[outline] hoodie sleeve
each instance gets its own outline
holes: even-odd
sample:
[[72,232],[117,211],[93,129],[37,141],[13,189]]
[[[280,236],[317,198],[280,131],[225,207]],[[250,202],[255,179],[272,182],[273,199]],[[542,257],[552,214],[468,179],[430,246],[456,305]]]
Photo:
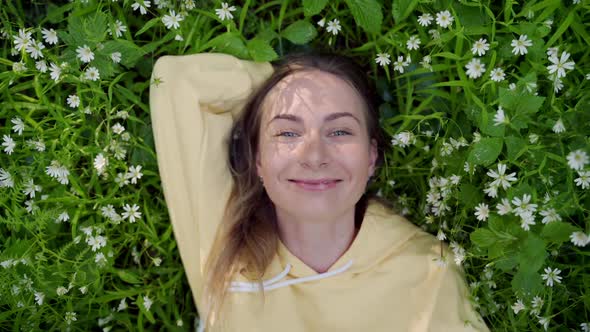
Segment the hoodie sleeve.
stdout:
[[445,244],[446,267],[441,267],[444,271],[437,292],[438,292],[433,308],[430,331],[469,331],[488,332],[489,330],[481,317],[474,307],[470,300],[469,290],[465,281],[463,271],[455,264],[453,254]]
[[252,91],[272,73],[272,66],[268,63],[257,63],[241,60],[229,55],[208,53],[182,56],[165,56],[158,59],[153,70],[150,87],[150,111],[161,182],[174,234],[183,264],[195,301],[200,299],[202,283],[202,268],[204,264],[231,189],[232,181],[227,163],[226,140],[233,123],[233,116],[241,110]]

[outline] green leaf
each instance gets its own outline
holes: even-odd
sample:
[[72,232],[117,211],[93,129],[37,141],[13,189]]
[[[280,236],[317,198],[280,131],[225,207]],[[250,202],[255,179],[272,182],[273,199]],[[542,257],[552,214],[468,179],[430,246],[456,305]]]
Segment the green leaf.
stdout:
[[532,95],[527,93],[521,93],[516,91],[512,91],[506,88],[500,87],[499,94],[500,104],[504,107],[511,111],[512,114],[522,114],[520,113],[531,114],[536,113],[542,105],[546,97],[541,97]]
[[514,277],[511,284],[514,292],[519,293],[538,294],[543,291],[542,281],[541,277],[538,272],[520,268]]
[[159,16],[148,21],[147,23],[143,24],[143,27],[139,30],[136,32],[134,36],[136,37],[142,34],[157,24],[161,21],[161,18]]
[[483,138],[474,145],[469,154],[468,158],[468,162],[475,165],[482,165],[486,166],[494,162],[497,158],[502,150],[503,142],[501,138]]
[[469,183],[463,183],[460,188],[459,197],[460,201],[464,203],[466,208],[470,209],[474,207],[482,201],[482,193],[480,189]]
[[535,272],[539,270],[543,265],[547,256],[547,253],[545,249],[545,241],[540,238],[532,233],[528,233],[528,237],[523,241],[520,247],[519,262],[521,269],[526,269]]
[[402,22],[405,18],[409,16],[419,2],[418,0],[400,0],[392,2],[392,14],[396,23]]
[[247,48],[253,60],[260,62],[270,61],[275,60],[278,56],[272,47],[266,41],[259,39],[253,39],[248,41]]
[[518,159],[517,158],[522,154],[520,152],[525,148],[527,144],[525,140],[524,139],[513,136],[509,136],[504,139],[507,149],[507,157],[509,161],[514,162]]
[[127,270],[116,269],[116,273],[124,282],[132,284],[137,284],[141,283],[141,281],[139,277],[135,274]]
[[290,41],[295,44],[305,44],[309,42],[314,39],[317,35],[316,28],[312,24],[307,21],[299,20],[290,25],[284,30],[283,30],[281,35]]
[[230,54],[235,56],[239,58],[245,59],[249,57],[248,49],[240,37],[235,33],[227,32],[212,39],[208,41],[204,49],[211,47],[213,51],[218,52]]
[[328,0],[303,0],[304,14],[307,17],[315,15],[321,12],[324,8],[328,2]]
[[545,225],[542,231],[541,236],[551,242],[556,242],[560,244],[569,240],[570,235],[574,232],[579,231],[579,229],[573,225],[565,222],[559,221],[555,221],[549,223]]
[[380,31],[383,18],[381,7],[380,3],[375,0],[345,0],[353,16],[356,23],[360,26],[366,31],[371,33],[378,34]]
[[491,246],[495,244],[497,240],[497,238],[494,234],[494,233],[487,229],[483,228],[480,228],[471,233],[470,238],[472,242],[476,245],[480,247],[487,247]]

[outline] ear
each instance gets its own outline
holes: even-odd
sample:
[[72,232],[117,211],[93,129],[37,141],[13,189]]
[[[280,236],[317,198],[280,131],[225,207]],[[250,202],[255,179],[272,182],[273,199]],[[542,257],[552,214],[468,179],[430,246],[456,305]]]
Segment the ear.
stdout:
[[376,163],[378,155],[378,145],[376,140],[371,138],[371,142],[369,150],[369,162],[370,160],[369,169],[369,177],[373,176],[376,167]]

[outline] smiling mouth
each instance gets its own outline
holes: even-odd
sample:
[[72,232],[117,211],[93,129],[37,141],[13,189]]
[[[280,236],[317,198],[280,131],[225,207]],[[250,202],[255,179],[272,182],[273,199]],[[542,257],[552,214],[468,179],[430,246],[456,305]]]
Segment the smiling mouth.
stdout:
[[299,188],[308,191],[316,192],[328,190],[336,187],[338,183],[343,180],[337,179],[333,179],[311,180],[297,180],[291,179],[288,181],[295,184]]

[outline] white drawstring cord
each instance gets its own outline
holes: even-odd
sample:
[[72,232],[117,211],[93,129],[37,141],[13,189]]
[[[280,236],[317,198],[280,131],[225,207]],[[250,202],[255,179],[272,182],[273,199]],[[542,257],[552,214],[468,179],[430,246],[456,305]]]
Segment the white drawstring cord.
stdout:
[[[288,263],[285,270],[275,277],[269,280],[263,282],[263,289],[267,291],[282,287],[288,286],[294,284],[317,280],[330,277],[341,273],[347,270],[352,264],[354,260],[350,260],[347,264],[333,271],[323,273],[315,275],[278,282],[282,278],[287,275],[291,267]],[[258,283],[248,282],[232,282],[231,286],[228,290],[231,292],[255,292],[260,290],[260,287]]]

